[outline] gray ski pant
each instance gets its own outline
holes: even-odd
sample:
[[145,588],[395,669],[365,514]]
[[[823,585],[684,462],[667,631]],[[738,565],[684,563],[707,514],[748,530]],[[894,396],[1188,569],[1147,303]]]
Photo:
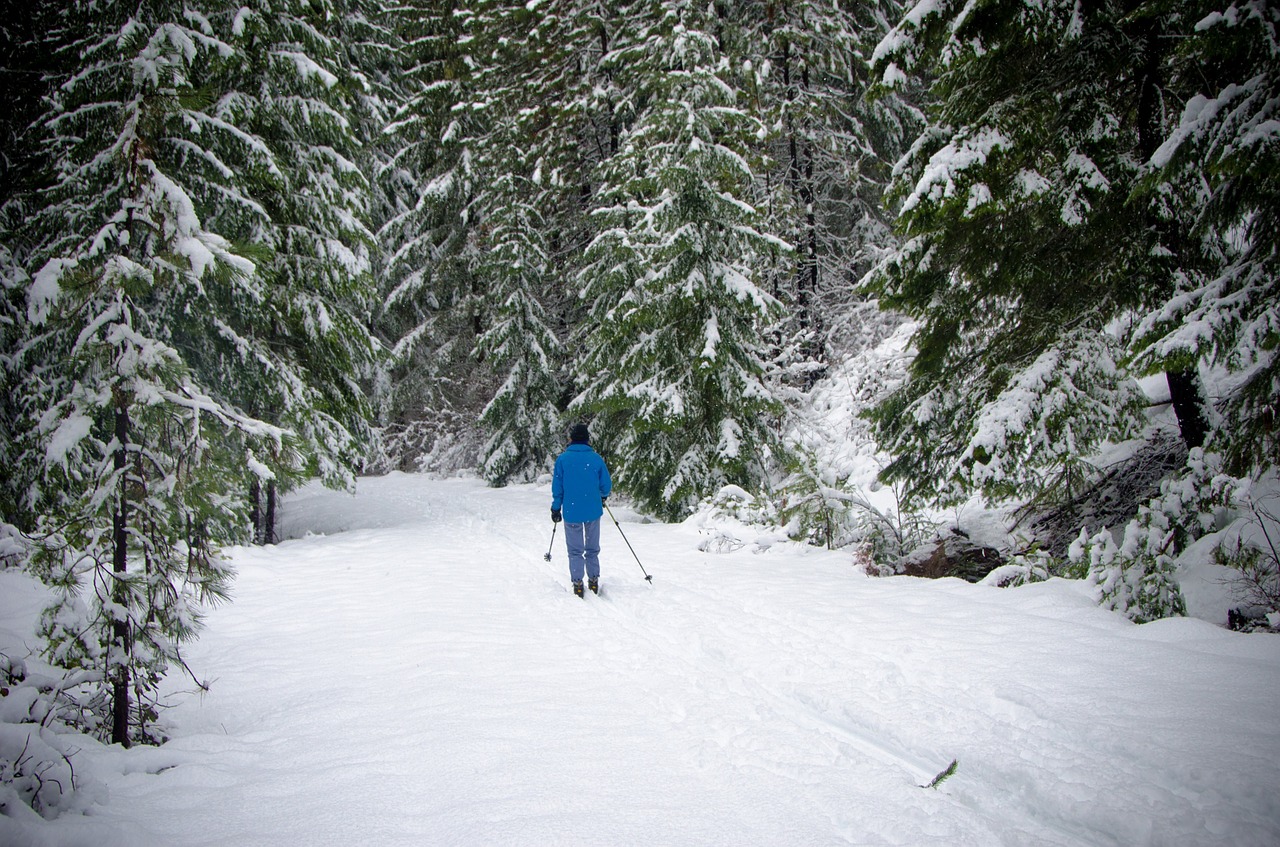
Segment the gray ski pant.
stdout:
[[600,520],[581,523],[565,523],[565,537],[568,555],[571,579],[575,582],[582,582],[585,571],[587,578],[598,579],[600,574],[599,554],[600,550]]

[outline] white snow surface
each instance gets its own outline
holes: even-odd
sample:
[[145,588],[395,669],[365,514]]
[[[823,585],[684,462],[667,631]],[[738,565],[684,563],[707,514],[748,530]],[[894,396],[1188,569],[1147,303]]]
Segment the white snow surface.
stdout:
[[[306,488],[285,501],[285,543],[230,551],[239,573],[233,602],[211,610],[206,632],[185,657],[212,689],[192,696],[190,681],[172,680],[169,744],[125,751],[82,739],[76,769],[93,805],[50,821],[0,815],[0,843],[8,847],[281,845],[1234,845],[1280,844],[1280,732],[1274,703],[1280,680],[1280,636],[1229,632],[1200,619],[1174,619],[1138,626],[1095,605],[1083,585],[1058,579],[1009,590],[949,580],[866,577],[844,553],[779,542],[716,555],[697,551],[705,521],[654,525],[614,503],[612,509],[653,582],[648,584],[608,514],[602,527],[604,595],[578,600],[570,592],[561,531],[554,539],[552,563],[542,558],[552,540],[547,484],[490,490],[477,480],[396,475],[359,480],[356,495]],[[10,653],[27,643],[40,603],[27,577],[0,572],[0,647]],[[955,759],[958,770],[935,789],[923,787]]]

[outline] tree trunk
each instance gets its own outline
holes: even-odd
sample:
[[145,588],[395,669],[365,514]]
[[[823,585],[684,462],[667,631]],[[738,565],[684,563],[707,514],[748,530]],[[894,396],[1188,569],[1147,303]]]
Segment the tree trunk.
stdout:
[[1205,415],[1203,398],[1200,388],[1198,376],[1194,370],[1189,369],[1165,374],[1170,391],[1172,405],[1180,427],[1182,438],[1188,449],[1203,447],[1208,433],[1208,423]]
[[112,743],[118,743],[127,748],[131,746],[129,727],[130,699],[129,693],[130,683],[129,657],[131,652],[128,621],[129,598],[125,582],[128,560],[128,498],[127,483],[123,476],[126,465],[130,424],[127,405],[123,398],[117,395],[114,422],[117,445],[114,457],[114,467],[117,474],[119,487],[113,519],[113,572],[115,577],[112,590],[113,613],[111,661],[117,664],[109,669],[112,676],[113,703],[112,708]]
[[[612,100],[606,100],[606,112],[609,147],[608,153],[610,157],[618,155],[621,133],[621,129]],[[606,27],[602,22],[600,30],[600,56],[602,60],[609,54],[610,46],[610,37]],[[614,76],[613,70],[608,70],[606,76],[612,84]]]
[[254,543],[262,546],[275,544],[277,540],[275,531],[277,516],[277,488],[274,480],[269,480],[264,489],[259,480],[255,479],[250,485],[250,504]]
[[267,500],[263,524],[264,544],[272,545],[277,542],[276,533],[277,509],[277,488],[276,483],[274,479],[267,482]]
[[264,544],[262,528],[261,485],[256,475],[250,485],[249,496],[251,525],[253,529],[253,542],[259,545]]
[[[794,292],[798,322],[804,335],[801,351],[807,360],[819,364],[826,363],[824,322],[817,305],[819,269],[818,264],[818,229],[816,215],[816,194],[814,178],[814,155],[807,142],[802,142],[789,110],[785,122],[788,139],[789,162],[786,171],[787,179],[803,205],[803,231],[797,245],[798,260]],[[792,81],[791,42],[784,41],[781,54],[782,76],[788,102],[796,100]],[[809,80],[807,64],[802,63],[798,88],[808,90]],[[818,370],[806,375],[805,387],[810,389],[821,375]]]

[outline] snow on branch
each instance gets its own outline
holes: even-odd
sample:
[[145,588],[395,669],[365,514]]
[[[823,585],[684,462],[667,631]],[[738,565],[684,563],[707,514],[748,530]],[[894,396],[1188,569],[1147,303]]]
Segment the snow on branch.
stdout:
[[310,57],[303,53],[296,51],[274,51],[272,55],[284,59],[293,64],[301,78],[305,80],[313,78],[318,78],[326,88],[331,88],[338,83],[338,77],[323,67]]
[[958,182],[962,173],[969,168],[985,164],[994,151],[1011,147],[1011,141],[995,127],[980,127],[972,137],[956,138],[932,155],[913,191],[903,203],[902,213],[908,212],[924,201],[936,204],[956,196]]
[[185,382],[175,390],[163,389],[158,394],[165,400],[172,404],[195,412],[208,414],[216,418],[225,426],[242,432],[252,437],[271,440],[277,449],[281,449],[286,438],[292,435],[291,431],[245,415],[216,400],[189,382]]

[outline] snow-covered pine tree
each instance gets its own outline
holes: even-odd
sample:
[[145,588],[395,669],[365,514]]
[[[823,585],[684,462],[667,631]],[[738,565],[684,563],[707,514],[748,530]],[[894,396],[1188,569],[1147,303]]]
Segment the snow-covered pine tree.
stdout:
[[[8,246],[11,227],[4,222],[9,212],[0,204],[0,461],[5,468],[18,468],[19,445],[15,442],[19,436],[18,421],[20,407],[18,401],[18,387],[20,383],[15,367],[15,355],[22,337],[22,300],[26,290],[26,275],[21,263]],[[23,499],[22,485],[19,474],[8,472],[0,483],[0,525],[23,520],[22,513],[18,505]],[[0,551],[0,567],[5,567],[10,551]]]
[[395,137],[386,131],[397,108],[407,99],[409,88],[403,75],[403,42],[394,21],[404,12],[375,0],[344,0],[341,17],[331,18],[331,26],[326,28],[342,55],[338,64],[345,71],[341,87],[351,138],[351,158],[364,178],[362,203],[365,231],[360,234],[369,257],[368,278],[360,297],[360,319],[368,329],[365,342],[372,343],[376,355],[370,361],[363,358],[358,372],[366,397],[364,409],[370,421],[361,427],[362,437],[371,436],[360,449],[360,467],[365,470],[375,463],[379,448],[376,401],[381,391],[379,380],[387,371],[389,349],[374,326],[381,305],[381,281],[387,276],[387,257],[378,234],[397,212],[395,190],[401,187],[396,181],[382,178],[399,152]]
[[[482,3],[471,25],[475,41],[487,44],[476,79],[477,92],[491,116],[486,137],[476,139],[477,167],[488,175],[477,194],[476,215],[486,221],[480,232],[488,259],[481,270],[491,300],[476,354],[489,365],[501,387],[482,417],[493,435],[485,449],[487,470],[516,461],[524,474],[545,466],[562,444],[561,411],[564,350],[559,338],[585,314],[572,277],[592,232],[582,207],[596,166],[615,151],[618,137],[617,92],[602,61],[611,43],[635,24],[634,5],[591,1],[553,7]],[[497,359],[489,358],[496,339],[504,353]],[[522,445],[519,458],[505,455],[513,445]],[[524,396],[513,403],[513,391]]]
[[573,142],[578,128],[571,104],[581,95],[584,81],[581,39],[586,34],[572,16],[535,7],[516,7],[501,3],[477,3],[477,15],[469,22],[477,49],[476,106],[489,114],[482,135],[472,140],[477,170],[486,175],[477,189],[474,207],[484,258],[476,269],[485,293],[484,330],[476,342],[475,356],[493,377],[497,392],[479,416],[489,435],[482,454],[482,472],[494,485],[546,470],[562,442],[560,373],[565,351],[551,324],[564,324],[566,278],[573,265],[564,261],[565,243],[577,240],[573,232],[580,157]]
[[[1280,113],[1280,11],[1262,2],[1223,7],[1179,5],[1171,19],[1181,36],[1162,76],[1169,81],[1166,102],[1182,104],[1181,114],[1170,108],[1162,145],[1150,152],[1136,196],[1150,207],[1163,227],[1181,234],[1182,257],[1172,286],[1149,304],[1134,333],[1131,348],[1139,365],[1151,372],[1212,374],[1214,403],[1206,422],[1205,448],[1191,450],[1181,474],[1162,483],[1161,494],[1141,509],[1124,533],[1147,541],[1136,553],[1126,544],[1114,558],[1128,585],[1138,573],[1148,585],[1164,571],[1172,582],[1173,557],[1201,536],[1235,517],[1235,531],[1222,532],[1214,560],[1241,569],[1242,600],[1267,602],[1266,596],[1250,592],[1248,586],[1277,584],[1276,558],[1263,533],[1238,532],[1240,526],[1264,527],[1268,517],[1250,493],[1252,484],[1273,474],[1280,454],[1275,421],[1280,385],[1280,211],[1280,136],[1275,130]],[[1166,613],[1162,592],[1138,592],[1128,615]],[[1108,602],[1124,599],[1116,592]]]
[[1230,473],[1255,477],[1280,462],[1280,431],[1276,426],[1276,405],[1280,392],[1280,195],[1280,135],[1275,128],[1280,116],[1280,9],[1273,4],[1248,2],[1235,4],[1196,6],[1180,15],[1179,41],[1168,75],[1182,107],[1164,141],[1148,161],[1141,192],[1168,224],[1185,231],[1184,249],[1198,261],[1184,262],[1167,297],[1152,304],[1136,330],[1133,345],[1138,365],[1150,372],[1201,370],[1226,374],[1214,403],[1217,414],[1205,448],[1225,455]]
[[294,432],[298,456],[262,457],[281,477],[301,470],[335,484],[349,484],[368,444],[370,411],[360,380],[369,376],[377,348],[367,328],[373,304],[372,254],[375,238],[368,227],[370,191],[360,158],[360,118],[371,118],[367,81],[341,40],[344,30],[369,27],[357,0],[314,0],[299,4],[254,0],[239,5],[226,21],[234,53],[224,60],[211,84],[219,89],[210,111],[215,119],[254,140],[253,157],[235,163],[243,190],[237,197],[219,197],[215,188],[197,192],[212,225],[230,236],[267,248],[258,270],[268,283],[259,290],[262,298],[244,323],[232,323],[224,345],[207,350],[218,358],[195,365],[219,392],[253,415]]
[[250,477],[266,471],[252,456],[280,450],[286,435],[210,395],[185,358],[219,337],[226,303],[259,298],[255,264],[205,225],[190,187],[214,176],[225,197],[247,203],[217,145],[256,147],[243,133],[220,130],[202,83],[234,50],[214,33],[209,20],[227,7],[209,3],[75,3],[61,9],[54,42],[77,70],[60,83],[41,130],[56,168],[26,232],[34,246],[22,331],[13,361],[19,409],[17,475],[29,481],[20,508],[33,518],[34,570],[61,592],[41,621],[50,656],[57,665],[86,669],[85,720],[118,744],[151,737],[157,680],[199,628],[201,605],[223,597],[232,572],[216,552],[219,543],[244,539],[244,492]]
[[527,478],[547,468],[549,458],[562,441],[561,416],[557,407],[561,390],[556,374],[563,357],[562,344],[551,329],[538,295],[551,273],[549,256],[542,242],[545,223],[534,204],[519,199],[518,191],[527,181],[510,174],[496,179],[495,187],[509,186],[506,202],[493,210],[486,227],[486,240],[492,244],[483,267],[489,301],[489,325],[476,341],[476,356],[503,380],[479,418],[491,434],[483,450],[483,476],[497,486],[511,479]]
[[393,354],[378,379],[377,404],[384,445],[381,466],[425,469],[474,467],[483,441],[473,435],[477,416],[493,392],[486,380],[476,379],[472,353],[481,327],[476,268],[482,257],[473,202],[480,181],[470,140],[482,136],[489,115],[479,108],[474,77],[478,67],[469,5],[445,0],[406,0],[387,12],[402,42],[404,96],[386,132],[396,150],[378,176],[394,204],[389,218],[377,235],[387,258],[376,326]]
[[680,0],[652,3],[637,41],[616,44],[606,60],[623,95],[618,106],[636,114],[620,139],[618,152],[603,165],[593,218],[597,232],[580,277],[593,319],[577,338],[585,357],[574,366],[582,390],[570,408],[600,417],[594,433],[615,464],[618,483],[646,507],[668,518],[687,514],[700,499],[728,482],[757,488],[778,441],[774,427],[782,408],[764,380],[761,333],[778,303],[760,288],[756,269],[787,244],[756,229],[760,215],[751,203],[755,177],[751,160],[764,130],[739,101],[739,92],[728,82],[736,73],[720,51],[705,7]]
[[[31,127],[39,118],[48,90],[60,76],[48,38],[58,21],[53,4],[31,4],[5,0],[0,6],[0,78],[5,88],[5,108],[0,111],[0,466],[16,469],[20,451],[19,402],[20,371],[16,366],[16,358],[23,336],[29,275],[26,269],[30,248],[23,225],[31,213],[32,190],[49,168],[48,153],[36,140]],[[24,500],[26,484],[23,474],[11,472],[0,475],[0,515],[29,529],[30,515],[25,514],[19,504]]]
[[50,54],[45,41],[56,11],[51,4],[33,4],[16,0],[1,0],[0,5],[0,81],[4,83],[6,108],[0,112],[0,206],[7,204],[38,171],[43,151],[29,141],[30,125],[38,119],[42,102],[51,79]]
[[[370,173],[375,173],[391,152],[384,133],[394,110],[404,98],[405,92],[401,84],[401,52],[403,44],[392,22],[397,10],[372,0],[344,0],[330,17],[326,30],[341,53],[339,64],[347,74],[343,92],[350,101],[351,131],[358,146],[357,154]],[[370,180],[366,190],[377,191],[379,187]]]
[[770,230],[786,238],[797,250],[784,257],[770,290],[788,306],[781,336],[797,384],[811,384],[827,365],[833,336],[857,341],[880,338],[859,325],[840,325],[846,315],[868,315],[850,302],[858,295],[855,283],[894,242],[882,200],[890,168],[919,130],[918,112],[897,93],[875,99],[867,97],[871,71],[867,57],[901,12],[898,2],[853,3],[836,0],[742,0],[721,6],[722,43],[740,62],[747,79],[743,83],[763,123],[772,130],[769,145],[773,167],[758,176],[769,199],[765,209]]
[[904,245],[884,268],[879,287],[887,304],[920,320],[911,379],[873,413],[877,437],[896,456],[885,476],[909,481],[925,492],[955,501],[977,488],[992,497],[1037,496],[1079,477],[1072,466],[1102,440],[1125,438],[1137,427],[1139,394],[1121,366],[1127,340],[1116,320],[1168,289],[1179,258],[1168,248],[1169,235],[1131,196],[1142,160],[1151,91],[1146,74],[1158,38],[1135,4],[1117,1],[1085,6],[1066,1],[1032,5],[998,2],[975,8],[959,2],[920,3],[880,45],[876,57],[885,83],[935,73],[933,122],[899,167],[895,185]]

